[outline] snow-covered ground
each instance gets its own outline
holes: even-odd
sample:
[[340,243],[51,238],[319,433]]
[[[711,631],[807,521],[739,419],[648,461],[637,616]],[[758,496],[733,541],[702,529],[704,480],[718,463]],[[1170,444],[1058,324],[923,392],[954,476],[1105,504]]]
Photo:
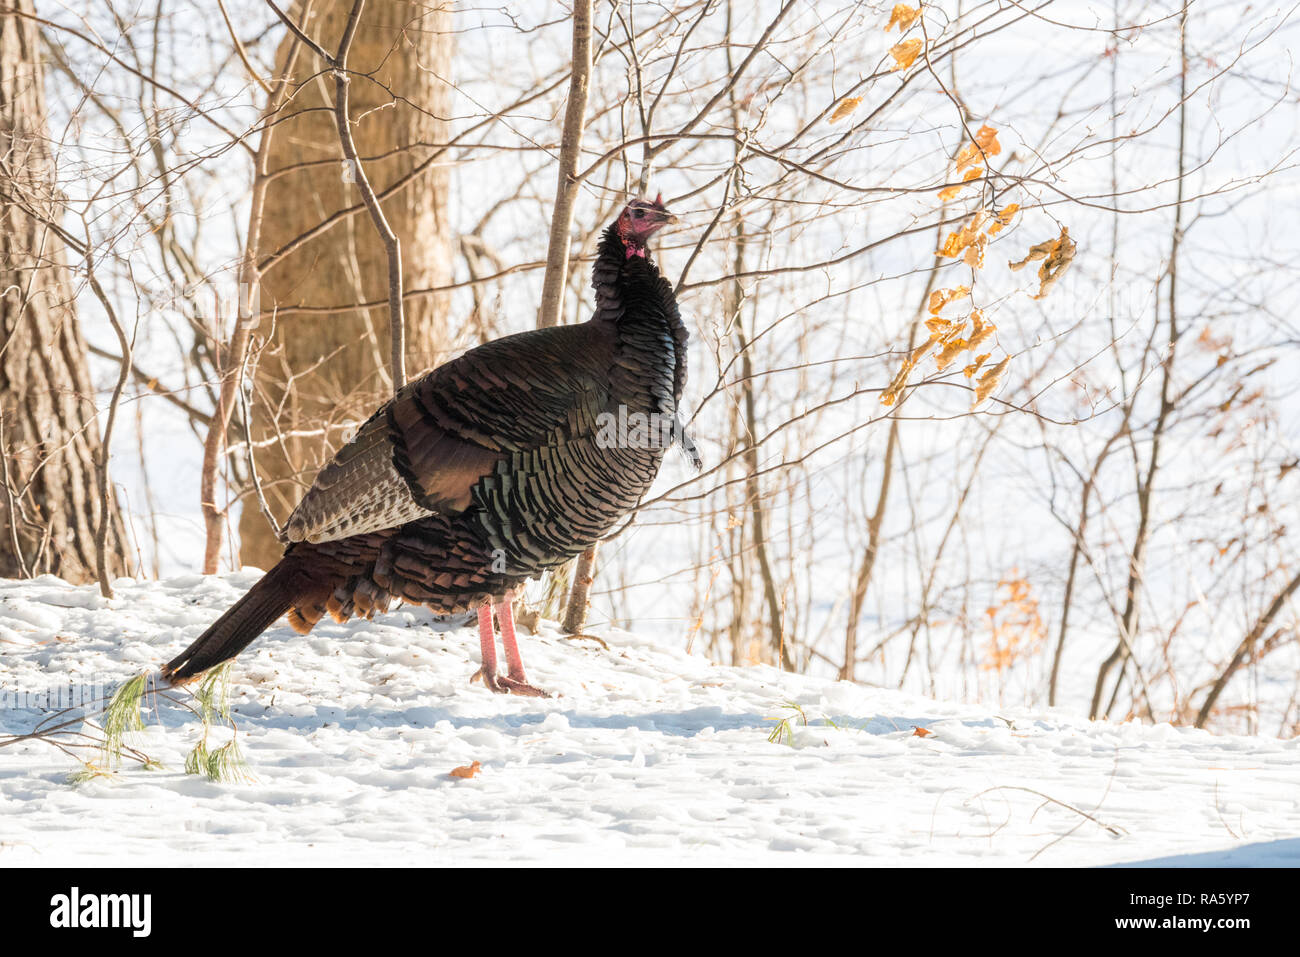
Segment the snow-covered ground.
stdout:
[[[592,640],[566,640],[551,626],[520,639],[531,680],[556,694],[548,701],[495,695],[467,681],[479,662],[476,630],[441,626],[422,610],[401,609],[373,623],[323,624],[304,638],[279,625],[248,649],[232,673],[236,723],[252,781],[220,784],[183,772],[185,756],[201,737],[200,720],[182,707],[160,702],[132,743],[164,766],[160,771],[125,762],[117,776],[69,784],[77,762],[43,741],[0,747],[0,864],[647,864],[1086,865],[1133,863],[1300,866],[1300,741],[1224,736],[1169,726],[1093,723],[1060,712],[994,711],[847,683],[789,675],[766,667],[726,668],[621,631],[601,632],[609,649]],[[0,586],[0,734],[24,733],[45,715],[27,698],[64,686],[116,682],[160,663],[183,647],[258,577],[245,573],[118,584],[114,601],[48,577]],[[482,770],[469,780],[448,773],[476,760]],[[782,718],[791,719],[777,741],[768,740]]]

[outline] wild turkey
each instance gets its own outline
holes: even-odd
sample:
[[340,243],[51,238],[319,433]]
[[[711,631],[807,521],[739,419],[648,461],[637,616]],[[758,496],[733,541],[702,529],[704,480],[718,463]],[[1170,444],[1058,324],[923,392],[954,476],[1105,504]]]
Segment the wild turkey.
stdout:
[[[518,585],[579,554],[608,534],[639,503],[655,477],[666,448],[653,428],[637,442],[612,434],[612,422],[665,422],[699,465],[676,415],[685,380],[687,337],[671,286],[660,274],[645,245],[664,224],[677,222],[659,198],[632,201],[604,232],[592,273],[597,305],[593,317],[583,324],[534,330],[486,343],[412,381],[377,411],[322,471],[287,522],[285,555],[253,588],[161,672],[177,685],[238,654],[285,612],[296,631],[306,634],[327,612],[340,622],[385,611],[394,598],[448,614],[477,607],[482,656],[481,676],[492,691],[542,695],[526,678],[514,631],[510,600]],[[509,673],[497,676],[492,606],[500,622]]]

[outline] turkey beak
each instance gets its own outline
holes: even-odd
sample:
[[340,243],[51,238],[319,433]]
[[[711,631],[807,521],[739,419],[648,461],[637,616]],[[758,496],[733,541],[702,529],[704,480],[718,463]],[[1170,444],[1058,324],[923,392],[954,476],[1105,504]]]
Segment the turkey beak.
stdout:
[[679,223],[679,218],[665,209],[659,211],[658,214],[661,223],[668,225],[674,225]]

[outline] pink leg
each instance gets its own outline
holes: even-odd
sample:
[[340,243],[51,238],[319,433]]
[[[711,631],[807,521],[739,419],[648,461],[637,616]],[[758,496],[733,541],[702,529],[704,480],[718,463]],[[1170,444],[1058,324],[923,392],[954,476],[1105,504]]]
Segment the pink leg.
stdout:
[[508,669],[508,676],[498,680],[515,693],[526,696],[549,697],[546,692],[532,685],[528,682],[518,647],[513,618],[512,602],[513,594],[508,592],[504,600],[495,606],[497,617],[500,624]]
[[497,661],[495,635],[492,616],[492,607],[490,603],[486,603],[478,608],[478,621],[481,650],[481,667],[471,678],[471,683],[481,677],[489,689],[499,693],[505,693],[507,689],[499,685],[497,678]]
[[546,692],[528,683],[518,647],[514,626],[511,600],[513,596],[509,593],[504,601],[495,605],[498,620],[500,624],[508,668],[508,676],[502,677],[496,673],[497,661],[491,604],[484,604],[478,611],[482,666],[471,679],[471,683],[481,677],[489,689],[498,693],[512,692],[523,696],[550,697]]

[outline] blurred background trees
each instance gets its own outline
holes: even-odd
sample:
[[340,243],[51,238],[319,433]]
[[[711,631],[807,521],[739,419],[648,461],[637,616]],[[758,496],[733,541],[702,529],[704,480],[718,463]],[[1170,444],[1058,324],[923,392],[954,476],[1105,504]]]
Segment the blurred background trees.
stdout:
[[[706,465],[698,475],[673,454],[635,522],[599,551],[588,628],[633,627],[724,663],[767,664],[956,697],[1292,736],[1300,726],[1295,527],[1294,322],[1297,97],[1285,67],[1297,26],[1293,13],[1226,3],[927,2],[593,3],[589,83],[575,170],[561,321],[585,320],[594,239],[632,193],[657,190],[685,221],[657,250],[694,335],[688,413]],[[38,32],[52,98],[46,144],[64,226],[91,252],[68,260],[97,388],[77,392],[103,415],[128,358],[111,469],[142,575],[271,562],[274,531],[316,469],[391,387],[386,253],[337,135],[332,55],[354,11],[360,16],[348,63],[349,122],[362,167],[401,243],[409,373],[473,344],[534,325],[544,293],[574,44],[571,8],[539,3],[489,9],[449,3],[294,4],[226,0],[216,8],[89,1],[34,13],[21,3],[3,17]],[[127,358],[89,282],[88,262],[136,345]]]

